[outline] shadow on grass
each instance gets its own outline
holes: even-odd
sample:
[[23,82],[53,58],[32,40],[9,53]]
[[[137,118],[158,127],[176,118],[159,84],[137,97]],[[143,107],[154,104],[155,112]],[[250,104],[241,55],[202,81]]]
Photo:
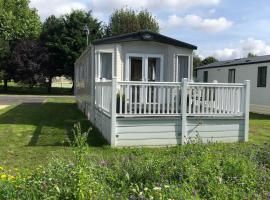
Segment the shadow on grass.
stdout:
[[253,120],[270,120],[270,115],[259,114],[255,113],[250,113],[250,119]]
[[[55,103],[47,102],[42,104],[40,103],[24,103],[17,106],[0,115],[0,124],[6,124],[19,125],[17,126],[20,130],[24,129],[25,125],[31,125],[35,127],[35,131],[34,131],[28,144],[28,146],[70,146],[74,138],[72,130],[74,124],[79,122],[81,125],[83,131],[87,131],[91,125],[89,121],[85,117],[81,111],[77,109],[75,103]],[[105,140],[97,130],[98,129],[93,128],[89,135],[88,142],[89,146],[102,146],[106,144]],[[16,134],[16,130],[14,130],[12,134]]]
[[30,95],[28,94],[35,95],[72,95],[73,93],[71,88],[51,87],[51,93],[48,93],[47,88],[43,87],[36,87],[30,88],[26,86],[22,86],[12,85],[8,86],[8,91],[4,91],[4,89],[2,85],[0,85],[0,93],[3,94],[8,94],[25,95]]

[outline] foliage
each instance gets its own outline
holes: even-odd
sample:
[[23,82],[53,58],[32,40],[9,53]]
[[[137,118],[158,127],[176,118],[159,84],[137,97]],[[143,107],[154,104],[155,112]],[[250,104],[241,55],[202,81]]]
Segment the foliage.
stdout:
[[194,54],[193,55],[193,70],[195,77],[197,74],[197,69],[200,65],[201,66],[202,59],[201,61],[201,59],[198,55]]
[[7,89],[7,80],[13,78],[14,72],[13,68],[8,65],[8,61],[11,55],[12,49],[12,43],[17,40],[21,39],[30,38],[34,39],[38,37],[40,33],[41,29],[41,22],[36,10],[29,7],[29,0],[0,0],[0,60],[0,67],[2,71],[4,71],[3,75],[5,80],[5,89]]
[[201,61],[201,65],[205,65],[213,63],[219,61],[214,57],[211,56],[207,57]]
[[[168,148],[163,151],[154,151],[150,149],[138,148],[140,149],[123,149],[118,151],[123,152],[110,158],[98,157],[93,157],[92,151],[87,151],[87,147],[83,146],[74,147],[76,152],[81,152],[74,154],[74,159],[66,160],[58,157],[54,158],[48,166],[39,168],[29,174],[16,176],[9,181],[6,177],[0,180],[0,198],[3,199],[266,199],[270,188],[270,172],[269,164],[270,148],[269,144],[260,147],[248,144],[206,144],[194,143],[181,147]],[[85,151],[76,151],[82,147]]]
[[49,77],[60,76],[64,75],[73,79],[74,73],[74,63],[75,61],[83,51],[86,47],[86,38],[85,34],[83,30],[84,25],[88,25],[91,31],[89,38],[90,42],[96,39],[101,38],[103,34],[101,22],[96,19],[92,17],[91,12],[86,12],[79,10],[75,10],[70,13],[65,15],[58,18],[51,16],[47,18],[43,25],[41,36],[41,40],[50,53],[50,58],[51,62],[47,66]]
[[256,54],[252,54],[254,53],[249,52],[247,56],[248,58],[252,57],[256,57]]
[[37,84],[44,84],[46,80],[46,73],[42,70],[44,69],[48,62],[48,54],[45,48],[41,46],[39,42],[32,40],[19,40],[21,41],[17,41],[9,61],[9,66],[12,67],[15,72],[13,77],[15,82],[19,82],[28,85],[32,87]]
[[142,10],[138,12],[138,13],[130,8],[121,8],[123,9],[116,10],[111,16],[107,27],[106,28],[106,32],[107,36],[111,36],[128,33],[135,32],[141,30],[147,30],[155,32],[159,32],[159,26],[157,21],[150,12],[146,10]]

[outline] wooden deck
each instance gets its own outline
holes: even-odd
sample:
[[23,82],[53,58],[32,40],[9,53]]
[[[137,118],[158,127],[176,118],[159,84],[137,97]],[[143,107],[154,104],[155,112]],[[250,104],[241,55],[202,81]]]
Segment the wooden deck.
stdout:
[[205,141],[211,138],[214,141],[247,141],[248,137],[249,97],[249,80],[242,84],[214,83],[198,83],[190,82],[186,79],[181,82],[132,82],[124,81],[118,82],[114,79],[110,81],[95,82],[95,101],[91,104],[85,105],[78,100],[80,106],[86,113],[89,118],[100,130],[112,146],[155,145],[167,145],[184,144],[188,142],[190,138],[195,138],[196,133]]

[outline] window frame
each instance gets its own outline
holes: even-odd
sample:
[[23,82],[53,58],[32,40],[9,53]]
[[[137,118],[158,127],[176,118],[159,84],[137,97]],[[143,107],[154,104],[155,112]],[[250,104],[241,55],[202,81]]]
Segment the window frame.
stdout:
[[181,54],[175,54],[175,71],[176,73],[175,78],[175,82],[179,82],[178,81],[182,82],[182,80],[178,80],[179,78],[179,72],[181,73],[180,69],[179,68],[178,61],[179,63],[178,57],[182,56],[186,57],[184,56],[188,57],[188,77],[186,78],[191,79],[190,77],[192,77],[191,72],[191,61],[193,58],[193,56],[189,54],[185,54],[183,53]]
[[[114,71],[116,70],[114,64],[115,66],[114,57],[114,53],[113,51],[101,50],[97,50],[96,53],[97,58],[96,73],[96,79],[101,80],[99,79],[104,79],[102,78],[101,77],[101,71],[102,73],[101,64],[101,53],[107,53],[112,54],[112,68],[111,72],[112,72],[111,76],[113,79],[114,75]],[[109,80],[108,78],[107,80]]]
[[[236,77],[236,69],[234,68],[230,68],[232,69],[228,69],[228,83],[235,83]],[[230,75],[231,75],[230,72],[233,72],[233,77],[231,79],[233,81],[230,81]]]
[[[203,81],[204,83],[208,83],[208,71],[203,71]],[[205,82],[205,77],[206,77],[206,81]],[[204,75],[206,74],[207,76]]]
[[[267,84],[267,66],[259,66],[257,72],[257,87],[266,88]],[[262,82],[261,79],[262,79],[261,75],[264,75],[265,77],[265,81],[264,83],[260,83]],[[265,69],[265,73],[264,74],[260,74],[260,70],[262,70]]]

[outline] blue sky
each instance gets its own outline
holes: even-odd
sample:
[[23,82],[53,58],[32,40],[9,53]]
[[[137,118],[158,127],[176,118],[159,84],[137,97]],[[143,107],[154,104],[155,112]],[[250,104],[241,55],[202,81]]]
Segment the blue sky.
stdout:
[[92,10],[93,14],[101,20],[107,22],[110,15],[114,9],[128,6],[137,10],[145,8],[152,12],[161,25],[161,33],[180,40],[194,44],[198,46],[197,54],[203,57],[212,55],[222,60],[238,58],[246,56],[249,51],[257,55],[263,55],[270,54],[270,4],[269,0],[247,0],[243,1],[237,0],[150,0],[146,1],[140,0],[52,0],[31,0],[31,6],[37,8],[42,20],[52,14],[59,15],[69,12],[74,9]]

